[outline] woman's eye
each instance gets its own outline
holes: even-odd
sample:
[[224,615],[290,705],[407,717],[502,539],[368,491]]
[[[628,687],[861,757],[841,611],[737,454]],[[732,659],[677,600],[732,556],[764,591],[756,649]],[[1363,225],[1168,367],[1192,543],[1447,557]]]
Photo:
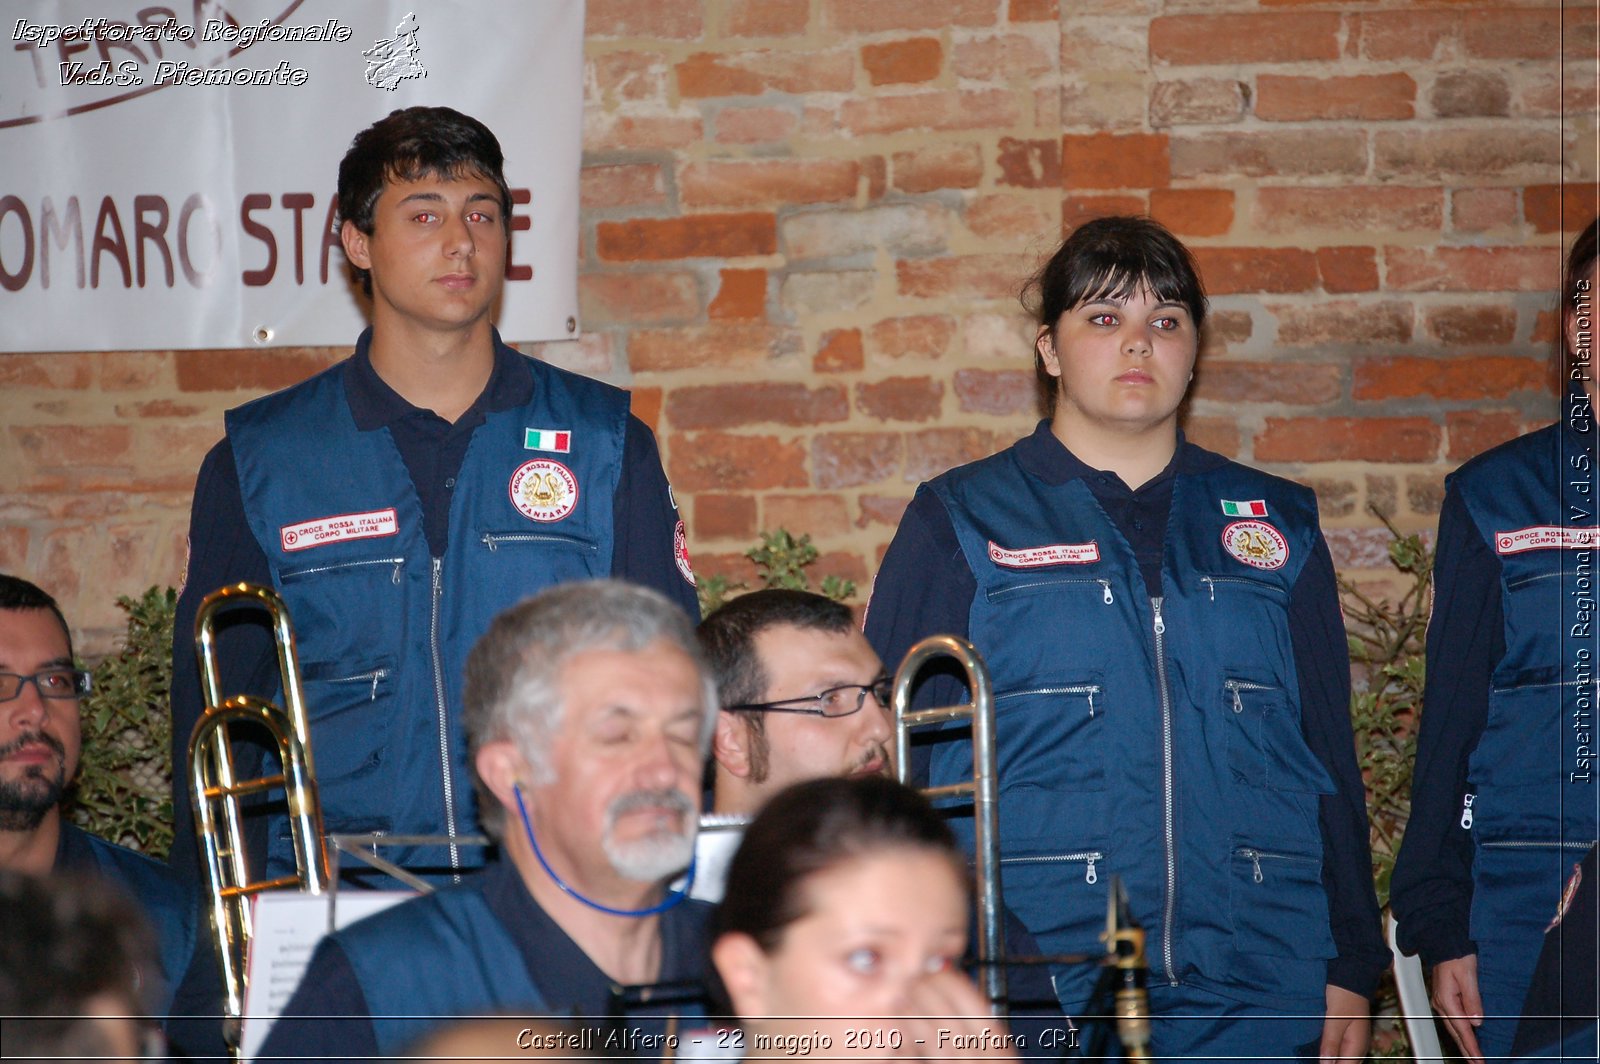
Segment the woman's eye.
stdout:
[[433,212],[422,212],[415,216],[416,221],[424,223],[430,223],[438,218]]
[[1180,324],[1179,320],[1174,317],[1164,317],[1156,320],[1153,324],[1158,328],[1165,330],[1173,330],[1179,328]]
[[1108,313],[1093,314],[1089,319],[1091,324],[1108,326],[1116,324],[1116,317]]
[[863,947],[850,951],[846,956],[845,960],[846,964],[851,970],[860,974],[872,974],[877,970],[881,962],[881,956],[877,950]]

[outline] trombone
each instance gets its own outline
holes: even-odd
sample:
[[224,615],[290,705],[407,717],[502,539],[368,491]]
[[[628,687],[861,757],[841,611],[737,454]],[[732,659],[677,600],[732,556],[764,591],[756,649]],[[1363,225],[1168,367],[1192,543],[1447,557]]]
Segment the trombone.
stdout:
[[[316,896],[327,892],[330,878],[295,641],[286,605],[272,589],[241,582],[218,589],[203,599],[196,616],[196,642],[206,707],[191,736],[189,747],[190,780],[197,835],[206,864],[210,919],[223,973],[226,998],[225,1038],[237,1058],[243,1017],[247,950],[254,931],[250,897],[265,891],[292,887]],[[216,649],[215,617],[240,606],[264,609],[272,618],[281,682],[287,709],[251,695],[222,696]],[[286,793],[297,868],[296,874],[251,882],[243,840],[241,798],[278,789]],[[276,741],[282,768],[277,774],[246,780],[237,779],[228,733],[231,724],[249,722],[263,726]]]
[[[912,647],[896,671],[892,701],[895,729],[895,764],[897,777],[902,784],[908,781],[910,754],[910,732],[916,728],[959,720],[972,721],[973,772],[969,780],[922,790],[930,800],[952,797],[971,798],[974,808],[977,893],[979,912],[978,960],[983,973],[984,991],[999,1015],[1004,1015],[1008,996],[1004,941],[1001,928],[1003,905],[1000,877],[996,754],[992,680],[981,656],[971,642],[948,634],[927,637]],[[954,658],[964,669],[973,701],[962,705],[911,710],[911,690],[917,674],[930,660],[942,657]]]

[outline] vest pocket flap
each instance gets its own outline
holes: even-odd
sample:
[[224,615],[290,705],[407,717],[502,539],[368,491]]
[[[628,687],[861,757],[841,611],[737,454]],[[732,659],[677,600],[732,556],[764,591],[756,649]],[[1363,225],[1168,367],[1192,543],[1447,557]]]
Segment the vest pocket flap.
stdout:
[[[1071,681],[1042,682],[1023,689],[998,692],[995,697],[997,747],[1002,789],[1022,785],[1064,790],[1099,790],[1105,786],[1107,697],[1100,673],[1086,673]],[[1053,751],[1050,757],[1037,756],[1040,749]]]
[[1329,912],[1322,880],[1322,858],[1288,849],[1235,839],[1229,859],[1229,896],[1235,946],[1240,952],[1306,959],[1329,958],[1336,954],[1329,926]]
[[[1491,691],[1488,718],[1478,743],[1469,760],[1468,777],[1474,785],[1491,789],[1530,786],[1546,786],[1549,802],[1555,803],[1562,769],[1572,770],[1580,748],[1590,757],[1595,746],[1592,727],[1584,727],[1582,737],[1568,722],[1593,719],[1594,686],[1560,681],[1558,671],[1550,669],[1521,674],[1519,686],[1496,687]],[[1574,718],[1572,712],[1580,707],[1587,712],[1584,718]]]
[[480,530],[477,534],[478,543],[488,551],[497,553],[502,550],[555,549],[568,549],[592,554],[598,553],[599,545],[597,541],[588,537],[563,532],[541,531],[530,531],[526,529],[503,529],[499,530]]
[[1279,683],[1234,673],[1223,681],[1220,699],[1220,713],[1225,722],[1229,770],[1235,779],[1250,786],[1305,793],[1330,794],[1334,792],[1333,780],[1307,745],[1301,731],[1299,713]]
[[362,779],[378,769],[388,740],[388,704],[395,686],[395,664],[387,657],[358,662],[340,661],[306,663],[302,669],[308,714],[312,727],[311,752],[323,790],[341,781]]

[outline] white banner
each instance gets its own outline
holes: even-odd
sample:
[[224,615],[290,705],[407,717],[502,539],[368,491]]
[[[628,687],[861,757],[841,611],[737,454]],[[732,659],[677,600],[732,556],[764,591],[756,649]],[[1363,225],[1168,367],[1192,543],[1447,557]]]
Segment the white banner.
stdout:
[[497,324],[509,340],[567,339],[576,334],[576,262],[582,103],[583,0],[178,0],[7,0],[0,16],[0,351],[125,350],[351,344],[366,321],[333,227],[337,166],[356,133],[396,108],[422,104],[452,107],[482,120],[500,138],[514,198],[512,250]]

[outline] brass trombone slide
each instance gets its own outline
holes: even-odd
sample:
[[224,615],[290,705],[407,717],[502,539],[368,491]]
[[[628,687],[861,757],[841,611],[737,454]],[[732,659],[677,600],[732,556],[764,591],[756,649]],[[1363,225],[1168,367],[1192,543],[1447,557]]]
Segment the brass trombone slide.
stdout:
[[[973,773],[967,781],[922,790],[932,801],[949,797],[969,798],[973,801],[979,937],[977,952],[985,993],[999,1016],[1005,1013],[1008,992],[1002,924],[1003,900],[1000,878],[995,724],[992,685],[987,666],[974,646],[966,640],[945,634],[927,637],[912,647],[896,671],[892,703],[895,725],[895,761],[897,778],[903,783],[909,778],[910,733],[915,728],[961,720],[972,721]],[[972,701],[963,705],[912,710],[911,693],[915,677],[930,660],[942,657],[954,658],[965,670]]]
[[[225,983],[226,1005],[225,1037],[237,1055],[244,1004],[247,950],[253,933],[250,897],[264,891],[293,888],[318,896],[328,891],[330,877],[295,641],[286,605],[272,589],[240,582],[217,590],[203,599],[196,616],[196,642],[206,707],[191,736],[189,747],[190,784],[198,839],[205,861],[209,891],[209,912]],[[281,682],[287,709],[251,695],[223,696],[218,673],[215,620],[219,613],[238,607],[263,608],[272,618]],[[298,874],[251,882],[243,839],[241,797],[279,789],[286,793]],[[282,770],[274,775],[244,780],[237,779],[228,733],[230,725],[247,721],[264,727],[277,743]]]

